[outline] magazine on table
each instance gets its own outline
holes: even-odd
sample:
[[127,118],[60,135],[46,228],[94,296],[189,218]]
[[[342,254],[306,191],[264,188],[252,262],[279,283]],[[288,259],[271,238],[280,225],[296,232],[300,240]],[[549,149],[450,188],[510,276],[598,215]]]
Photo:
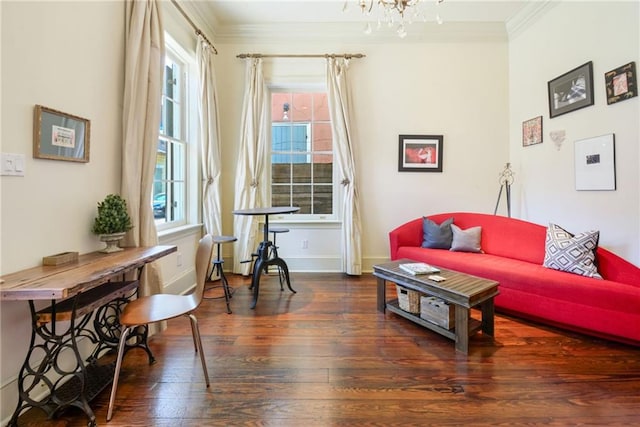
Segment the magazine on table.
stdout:
[[409,263],[399,264],[399,268],[413,275],[430,274],[437,273],[441,271],[437,268],[425,263],[417,262],[419,263]]

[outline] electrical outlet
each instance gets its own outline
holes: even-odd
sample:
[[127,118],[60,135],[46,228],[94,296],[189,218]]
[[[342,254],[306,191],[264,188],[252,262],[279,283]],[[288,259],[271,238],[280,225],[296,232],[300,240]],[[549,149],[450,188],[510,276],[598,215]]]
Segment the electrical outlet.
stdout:
[[304,239],[303,241],[302,239],[301,248],[304,249],[308,249],[308,240]]

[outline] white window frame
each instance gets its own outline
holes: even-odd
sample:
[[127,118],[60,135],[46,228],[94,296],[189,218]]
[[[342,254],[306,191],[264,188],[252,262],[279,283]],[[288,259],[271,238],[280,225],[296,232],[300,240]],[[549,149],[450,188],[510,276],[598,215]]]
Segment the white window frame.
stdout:
[[[284,223],[309,222],[326,223],[341,221],[340,212],[342,212],[342,204],[341,189],[339,179],[339,166],[336,160],[337,153],[335,146],[335,141],[332,142],[334,160],[332,174],[333,189],[332,196],[332,214],[303,214],[295,213],[284,216],[272,216],[273,222],[286,222]],[[268,117],[272,117],[271,106],[272,93],[328,93],[327,89],[325,85],[315,84],[308,84],[304,85],[268,85],[269,113]],[[267,163],[265,168],[268,182],[267,197],[271,201],[272,173],[271,163],[272,125],[273,121],[269,120],[268,133],[268,142],[266,146],[266,153]],[[314,137],[310,133],[310,138]]]
[[185,195],[183,216],[180,220],[156,223],[156,229],[160,235],[166,235],[190,225],[198,225],[200,216],[198,205],[199,196],[198,185],[200,171],[198,165],[198,153],[199,149],[196,144],[198,132],[197,106],[195,103],[197,99],[197,67],[194,53],[190,53],[185,49],[169,34],[165,32],[165,55],[171,57],[173,61],[182,64],[182,85],[180,89],[182,96],[181,121],[181,140],[185,142]]

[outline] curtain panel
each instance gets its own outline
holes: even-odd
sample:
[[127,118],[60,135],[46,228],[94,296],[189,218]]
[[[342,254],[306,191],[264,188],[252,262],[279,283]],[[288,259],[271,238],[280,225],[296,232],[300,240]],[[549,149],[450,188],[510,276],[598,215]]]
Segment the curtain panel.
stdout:
[[[262,70],[262,58],[251,58],[246,60],[245,89],[241,122],[241,132],[239,144],[239,153],[236,174],[234,209],[244,209],[265,206],[267,185],[264,168],[264,161],[266,154],[268,127],[268,120],[267,93]],[[242,260],[250,260],[253,252],[257,245],[260,234],[258,228],[259,219],[253,216],[238,215],[234,217],[234,232],[238,240],[234,248],[234,273],[249,274],[250,263],[242,264]]]
[[356,175],[356,167],[353,154],[353,135],[351,121],[351,114],[350,98],[347,75],[348,65],[348,60],[344,58],[329,58],[327,60],[327,85],[329,109],[332,125],[332,134],[339,167],[342,174],[341,182],[343,191],[341,243],[342,261],[343,272],[352,275],[361,275],[361,226],[358,189]]
[[[125,22],[125,65],[123,105],[122,172],[121,195],[127,202],[134,227],[125,235],[124,244],[128,246],[151,246],[159,244],[151,204],[151,197],[156,158],[159,130],[164,60],[164,40],[162,20],[159,5],[156,0],[137,1],[127,0]],[[150,295],[162,292],[162,281],[160,269],[155,263],[149,263],[143,271],[139,289],[140,295]],[[165,326],[149,325],[150,333],[156,332]]]
[[200,101],[198,105],[200,127],[202,182],[202,208],[203,222],[207,233],[214,236],[222,234],[221,201],[221,142],[219,126],[218,99],[213,59],[214,55],[213,48],[200,34],[197,41],[196,59],[199,73],[199,89]]

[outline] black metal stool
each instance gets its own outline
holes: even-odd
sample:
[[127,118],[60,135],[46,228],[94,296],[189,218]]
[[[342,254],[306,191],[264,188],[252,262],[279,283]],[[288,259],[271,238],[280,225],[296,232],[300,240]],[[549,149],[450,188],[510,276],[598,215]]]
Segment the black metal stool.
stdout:
[[[217,248],[217,253],[216,258],[212,261],[213,267],[208,279],[209,282],[214,274],[215,273],[220,277],[221,283],[223,289],[227,307],[227,313],[231,314],[232,312],[230,308],[230,299],[232,295],[228,282],[224,273],[223,266],[224,261],[222,257],[221,245],[224,243],[234,242],[238,239],[233,236],[213,236],[213,243],[215,243]],[[219,297],[207,297],[205,292],[204,299],[215,299]]]
[[[278,258],[276,239],[277,234],[290,232],[289,228],[279,227],[269,227],[268,231],[273,234],[273,243],[271,247],[270,246],[269,258]],[[283,284],[285,280],[284,273],[281,268],[277,266],[278,270],[278,274],[280,283],[281,291],[283,290]]]

